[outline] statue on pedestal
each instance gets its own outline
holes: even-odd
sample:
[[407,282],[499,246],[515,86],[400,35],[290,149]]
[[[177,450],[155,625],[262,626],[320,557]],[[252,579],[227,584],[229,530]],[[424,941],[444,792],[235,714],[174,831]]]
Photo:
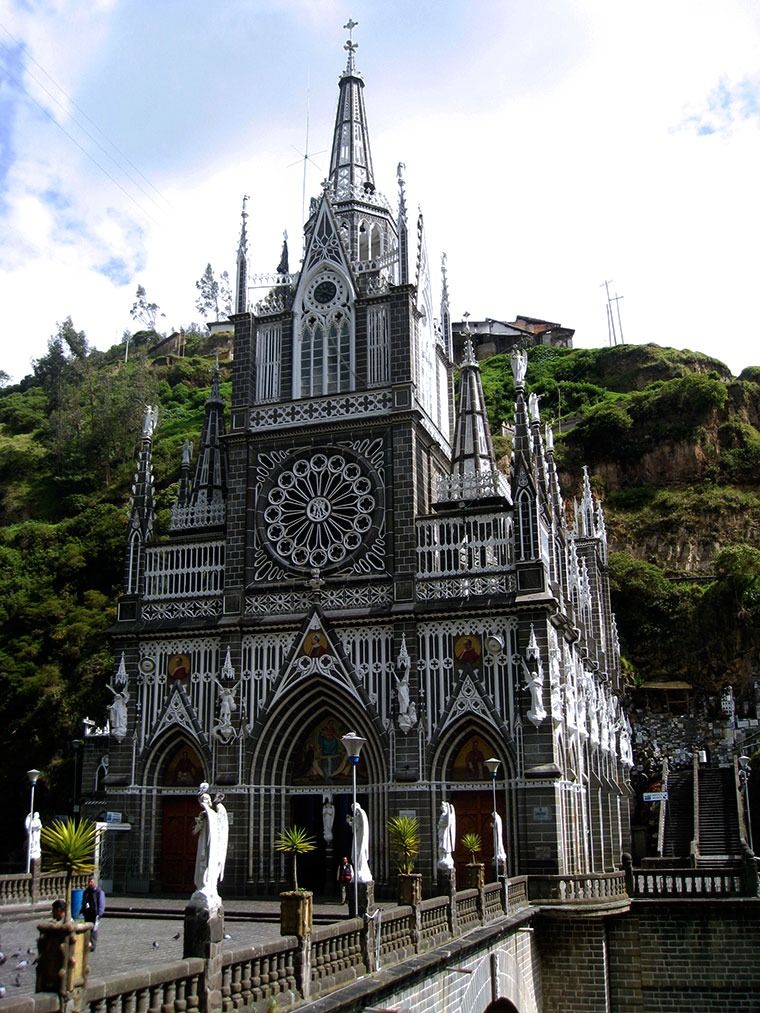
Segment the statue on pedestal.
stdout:
[[369,831],[367,815],[360,804],[356,803],[351,805],[351,811],[347,818],[348,823],[352,827],[356,840],[355,852],[356,856],[356,875],[359,883],[370,883],[374,881],[368,864],[369,846]]
[[194,881],[196,889],[191,898],[191,905],[203,907],[212,912],[221,907],[221,899],[218,893],[218,882],[223,879],[228,839],[229,823],[226,808],[222,805],[223,795],[217,794],[212,805],[208,783],[204,782],[200,785],[199,800],[202,811],[196,819],[193,834],[198,836]]
[[33,861],[41,859],[41,836],[42,822],[38,811],[27,815],[25,819],[25,825],[28,838],[29,858]]
[[443,801],[441,805],[441,813],[437,824],[438,836],[438,869],[452,870],[454,866],[453,853],[456,847],[456,816],[453,804]]

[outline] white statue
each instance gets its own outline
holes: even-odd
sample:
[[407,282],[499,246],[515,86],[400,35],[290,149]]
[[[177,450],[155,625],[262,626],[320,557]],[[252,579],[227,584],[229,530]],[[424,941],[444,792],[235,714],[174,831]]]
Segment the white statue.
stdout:
[[323,827],[323,836],[326,843],[333,841],[333,825],[335,813],[335,807],[332,801],[332,796],[328,794],[323,795],[322,815]]
[[346,818],[353,830],[356,842],[355,854],[357,882],[366,884],[373,881],[368,862],[369,848],[369,834],[368,819],[366,813],[359,803],[352,804],[350,813]]
[[510,362],[513,375],[514,381],[516,387],[524,387],[525,378],[528,363],[527,354],[522,353],[516,346],[512,351],[510,358]]
[[200,787],[199,801],[203,811],[196,819],[193,834],[198,836],[194,881],[196,889],[191,898],[191,903],[208,909],[213,912],[221,907],[221,899],[218,893],[218,882],[223,879],[228,839],[229,823],[226,808],[222,805],[223,796],[219,793],[215,798],[215,808],[212,804],[208,785],[205,781]]
[[127,734],[127,706],[130,695],[127,689],[118,692],[110,683],[106,686],[112,693],[114,697],[112,703],[108,706],[110,729],[111,733],[120,743]]
[[39,860],[41,857],[41,835],[42,823],[38,811],[27,815],[25,820],[25,824],[29,845],[29,856],[31,860]]
[[438,832],[438,869],[452,870],[454,866],[453,853],[456,847],[456,816],[453,804],[443,801],[441,805],[441,812],[437,826]]
[[213,680],[219,688],[218,698],[219,702],[219,708],[218,719],[212,730],[213,737],[225,743],[229,742],[235,735],[235,730],[232,724],[231,716],[233,711],[238,710],[235,698],[238,686],[237,682],[231,689],[226,687],[216,679]]
[[502,821],[500,815],[496,812],[492,812],[493,839],[494,863],[497,877],[499,873],[499,863],[502,866],[503,874],[506,874],[506,852],[504,847]]
[[543,668],[538,643],[533,625],[531,625],[531,632],[526,652],[527,662],[521,658],[522,667],[526,677],[526,683],[531,695],[531,707],[527,714],[528,719],[537,727],[547,716],[543,703],[543,691],[544,681]]

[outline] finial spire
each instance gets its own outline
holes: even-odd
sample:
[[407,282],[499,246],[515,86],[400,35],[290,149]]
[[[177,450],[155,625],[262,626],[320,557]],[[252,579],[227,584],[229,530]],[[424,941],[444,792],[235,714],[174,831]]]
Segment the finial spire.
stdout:
[[237,313],[245,313],[247,300],[247,257],[248,253],[247,220],[248,214],[245,203],[250,199],[248,195],[244,195],[241,216],[241,232],[238,250],[237,259],[236,296],[235,308]]
[[353,29],[358,26],[358,22],[354,21],[351,17],[347,22],[343,27],[349,31],[349,38],[344,45],[344,48],[348,54],[346,69],[345,74],[352,75],[356,73],[354,57],[355,52],[359,45],[353,41]]

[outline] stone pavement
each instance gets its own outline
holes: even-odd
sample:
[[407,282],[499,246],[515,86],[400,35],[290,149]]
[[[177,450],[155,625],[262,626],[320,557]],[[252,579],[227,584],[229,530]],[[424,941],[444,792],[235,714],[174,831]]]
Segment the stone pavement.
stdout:
[[[107,897],[107,909],[99,930],[96,951],[90,955],[90,982],[151,965],[167,964],[182,959],[183,912],[187,899],[170,899],[150,897]],[[35,980],[34,960],[37,952],[37,923],[46,918],[45,914],[32,918],[20,918],[16,910],[6,917],[0,907],[0,948],[6,959],[0,970],[0,983],[5,986],[7,999],[34,994]],[[247,945],[257,945],[280,937],[278,900],[227,900],[225,904],[225,934],[232,937],[224,940],[224,949],[231,950]],[[333,922],[347,917],[347,908],[335,903],[317,903],[314,907],[315,921],[321,923]],[[29,962],[17,971],[16,966],[24,959]],[[20,957],[11,956],[20,950]]]

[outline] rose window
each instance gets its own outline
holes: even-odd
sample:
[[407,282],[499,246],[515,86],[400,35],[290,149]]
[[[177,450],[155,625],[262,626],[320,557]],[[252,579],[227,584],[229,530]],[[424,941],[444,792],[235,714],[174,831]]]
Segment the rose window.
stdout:
[[317,453],[300,459],[280,470],[265,496],[266,505],[263,512],[263,528],[269,550],[287,565],[305,569],[329,569],[344,563],[359,550],[372,527],[377,504],[374,482],[358,463],[341,454]]

